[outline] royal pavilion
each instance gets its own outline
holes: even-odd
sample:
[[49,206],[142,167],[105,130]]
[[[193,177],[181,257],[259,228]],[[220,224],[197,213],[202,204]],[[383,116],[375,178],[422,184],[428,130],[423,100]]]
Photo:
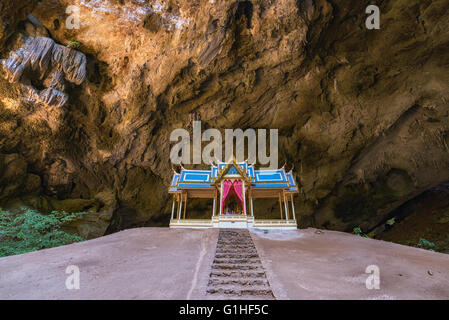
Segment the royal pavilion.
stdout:
[[[234,158],[227,162],[218,162],[217,166],[212,165],[210,170],[192,170],[182,168],[180,173],[175,172],[168,192],[173,195],[173,200],[170,224],[170,228],[248,228],[271,229],[297,229],[297,224],[294,205],[294,195],[298,193],[298,188],[292,172],[285,172],[284,168],[276,169],[264,169],[256,170],[254,165],[248,165],[247,161],[237,163]],[[257,218],[257,214],[253,208],[253,202],[261,198],[277,198],[280,206],[280,219],[263,220]],[[202,198],[211,199],[213,204],[210,219],[189,219],[187,209],[187,200],[193,198]]]

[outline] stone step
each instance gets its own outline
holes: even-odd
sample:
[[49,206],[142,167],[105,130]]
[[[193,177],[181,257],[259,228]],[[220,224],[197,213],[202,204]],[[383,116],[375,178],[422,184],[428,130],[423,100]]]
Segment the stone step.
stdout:
[[216,254],[254,254],[258,255],[258,254],[255,248],[252,248],[251,247],[244,249],[226,248],[217,248],[216,250]]
[[213,264],[212,267],[212,269],[219,270],[263,270],[262,266],[258,265],[242,264]]
[[260,296],[273,298],[273,295],[271,289],[265,289],[267,288],[259,289],[246,289],[226,288],[209,288],[206,293],[216,295],[214,294],[223,295],[230,295],[238,297],[245,296]]
[[229,283],[230,284],[212,285],[208,286],[208,289],[213,290],[234,291],[234,293],[240,294],[241,292],[248,291],[256,291],[271,290],[269,286],[265,284],[257,285],[245,285]]
[[244,279],[253,278],[265,278],[266,276],[264,271],[239,271],[219,270],[215,270],[210,273],[210,277],[214,277],[227,278],[225,277],[234,278],[246,278]]
[[249,231],[245,229],[241,230],[229,229],[225,230],[221,229],[219,235],[214,259],[212,264],[206,293],[212,296],[216,299],[275,299],[273,294],[258,254],[251,237]]
[[256,253],[257,255],[257,251],[255,247],[251,246],[243,247],[223,246],[217,246],[216,251],[218,253],[226,252],[227,253],[249,253],[251,254]]
[[243,243],[251,243],[251,240],[246,238],[247,237],[243,238],[233,237],[227,237],[229,238],[218,239],[219,242],[234,243],[242,242]]
[[235,230],[237,229],[230,230],[222,229],[220,235],[229,235],[231,234],[236,235],[240,235],[244,234],[248,235],[249,233],[249,231],[245,229],[241,230]]
[[224,242],[219,242],[218,245],[219,247],[224,246],[239,246],[247,248],[248,247],[252,247],[253,245],[253,244],[249,242],[239,241],[222,241]]
[[234,253],[236,252],[220,253],[216,252],[215,258],[218,259],[228,258],[233,259],[242,259],[257,258],[259,257],[257,253],[256,252],[250,253]]
[[255,257],[251,258],[215,258],[213,262],[215,264],[261,264],[261,262],[259,258],[258,257]]
[[240,249],[217,249],[216,254],[243,254],[249,254],[258,255],[257,251],[255,249],[249,248],[248,250]]
[[216,249],[219,250],[255,250],[255,249],[254,245],[231,245],[219,244]]
[[208,285],[222,287],[220,286],[229,285],[239,285],[244,287],[245,286],[264,286],[268,288],[269,288],[268,280],[264,278],[255,279],[253,278],[246,279],[238,278],[229,278],[231,277],[226,278],[218,277],[220,278],[211,277],[209,281]]

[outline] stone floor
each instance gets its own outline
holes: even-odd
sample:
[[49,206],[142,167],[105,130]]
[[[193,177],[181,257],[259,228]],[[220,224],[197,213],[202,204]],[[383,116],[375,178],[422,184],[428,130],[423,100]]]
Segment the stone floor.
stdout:
[[[213,293],[213,289],[232,287],[233,298],[247,298],[247,293],[258,293],[253,289],[270,290],[273,295],[257,295],[261,298],[294,299],[449,299],[449,255],[438,253],[377,240],[367,239],[344,233],[311,229],[292,231],[250,231],[247,236],[231,235],[231,247],[226,245],[226,232],[222,233],[222,243],[218,242],[220,230],[214,229],[198,230],[158,228],[139,228],[124,231],[81,243],[10,257],[0,258],[0,299],[202,299],[229,298],[223,290]],[[239,278],[235,284],[228,283],[215,274],[217,265],[228,265],[223,259],[234,259],[232,267],[252,264],[266,274],[255,282]],[[66,289],[66,268],[72,264],[80,269],[80,290],[70,290]],[[373,265],[379,269],[380,289],[366,289],[366,280],[371,275],[365,272],[367,267]],[[232,247],[240,237],[245,245],[244,252],[234,252]],[[256,252],[258,257],[248,257]]]

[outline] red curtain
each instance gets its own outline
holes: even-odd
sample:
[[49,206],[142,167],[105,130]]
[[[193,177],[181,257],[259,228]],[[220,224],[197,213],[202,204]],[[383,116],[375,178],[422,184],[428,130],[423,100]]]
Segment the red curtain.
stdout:
[[225,206],[226,200],[229,195],[233,193],[235,194],[240,201],[240,205],[246,215],[246,212],[244,204],[243,192],[242,183],[240,180],[236,180],[232,183],[231,181],[225,180],[223,184],[223,191],[222,202],[221,204],[223,209]]
[[241,202],[241,206],[243,209],[244,213],[246,213],[245,210],[243,194],[242,182],[240,180],[236,180],[235,182],[234,180],[233,186],[235,193],[240,200]]
[[223,190],[222,201],[221,205],[223,209],[224,208],[224,204],[227,197],[232,187],[232,182],[227,180],[225,180],[223,184]]

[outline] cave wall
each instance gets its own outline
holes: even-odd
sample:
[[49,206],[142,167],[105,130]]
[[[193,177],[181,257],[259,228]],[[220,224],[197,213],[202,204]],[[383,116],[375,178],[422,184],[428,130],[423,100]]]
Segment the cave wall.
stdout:
[[[401,204],[428,189],[449,180],[449,55],[449,3],[445,1],[376,1],[381,13],[381,30],[366,30],[365,25],[367,1],[290,0],[214,1],[143,1],[121,0],[89,1],[44,0],[24,2],[23,8],[12,10],[12,1],[4,1],[9,11],[1,11],[0,49],[3,60],[24,44],[24,39],[31,36],[48,36],[63,45],[68,41],[77,41],[86,59],[86,79],[80,84],[67,83],[65,90],[69,98],[64,106],[50,106],[44,103],[24,101],[20,83],[9,83],[5,69],[0,71],[0,105],[1,201],[3,206],[32,205],[41,210],[62,209],[91,211],[90,219],[77,225],[79,232],[88,237],[139,225],[162,225],[168,222],[171,203],[166,191],[173,171],[169,159],[169,136],[172,129],[189,127],[192,114],[199,115],[204,128],[279,128],[279,162],[293,167],[302,192],[295,200],[297,218],[301,227],[313,226],[344,230],[357,226],[370,229]],[[66,7],[73,4],[80,6],[80,29],[65,28]],[[255,215],[268,216],[272,209],[259,205]],[[45,27],[44,31],[28,19],[29,12]]]
[[[413,199],[406,202],[388,214],[388,218],[393,220],[384,221],[371,232],[375,238],[411,246],[419,247],[449,254],[449,184],[441,184],[431,189],[427,190]],[[428,244],[422,243],[423,239],[428,241]],[[388,223],[385,222],[392,221]]]

